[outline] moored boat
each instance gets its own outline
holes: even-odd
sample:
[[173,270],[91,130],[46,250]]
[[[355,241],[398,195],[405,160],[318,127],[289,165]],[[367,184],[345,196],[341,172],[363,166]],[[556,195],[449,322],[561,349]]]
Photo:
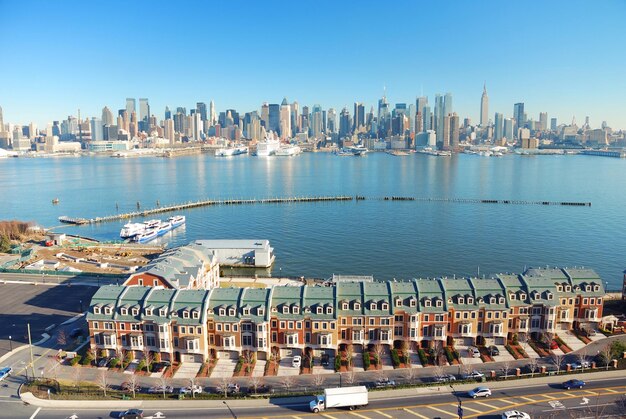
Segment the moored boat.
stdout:
[[168,218],[168,220],[173,228],[175,228],[185,224],[186,220],[186,218],[185,216],[177,215],[178,216],[173,216]]
[[133,237],[133,241],[139,243],[146,243],[158,237],[158,229],[154,228],[149,228]]

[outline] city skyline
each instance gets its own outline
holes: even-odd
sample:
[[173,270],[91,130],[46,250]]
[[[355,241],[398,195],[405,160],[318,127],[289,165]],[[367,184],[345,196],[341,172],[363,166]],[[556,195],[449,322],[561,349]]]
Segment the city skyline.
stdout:
[[[29,51],[39,65],[11,65],[0,68],[0,99],[5,122],[45,124],[78,113],[98,117],[105,105],[116,111],[124,97],[150,98],[151,113],[161,119],[164,109],[214,100],[218,109],[258,110],[263,102],[280,103],[283,97],[307,105],[321,104],[326,109],[352,109],[354,102],[364,103],[366,112],[381,98],[384,87],[391,104],[414,101],[416,97],[451,92],[455,98],[454,110],[462,117],[480,123],[480,97],[485,81],[489,95],[489,118],[493,123],[495,111],[511,118],[512,104],[524,101],[529,117],[545,112],[561,121],[582,120],[589,115],[593,127],[605,121],[616,130],[626,127],[626,118],[619,107],[626,88],[621,72],[625,59],[614,55],[626,36],[619,31],[619,17],[624,15],[626,4],[608,1],[598,5],[579,2],[528,3],[526,8],[492,2],[471,5],[455,2],[445,5],[401,3],[401,12],[369,2],[357,9],[344,5],[306,9],[308,22],[318,22],[320,27],[302,24],[303,5],[293,4],[246,5],[246,11],[231,19],[228,8],[215,4],[196,3],[187,8],[166,8],[166,3],[133,3],[120,18],[96,22],[93,17],[108,11],[102,6],[79,7],[78,3],[67,2],[63,8],[43,2],[18,3],[4,0],[0,5],[0,45],[6,56],[20,56]],[[160,25],[140,23],[142,36],[149,54],[139,54],[135,33],[128,30],[128,22],[139,16],[142,22],[168,22],[171,31],[163,31]],[[20,32],[17,24],[35,16],[45,16],[57,25],[35,25],[26,32]],[[582,54],[587,50],[609,63],[604,66]],[[435,36],[443,23],[447,33]],[[501,16],[513,16],[505,23]]]

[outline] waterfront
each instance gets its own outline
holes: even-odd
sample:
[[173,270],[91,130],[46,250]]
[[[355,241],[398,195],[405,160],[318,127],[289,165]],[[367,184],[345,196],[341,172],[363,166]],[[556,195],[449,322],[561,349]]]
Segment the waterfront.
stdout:
[[[172,246],[203,238],[268,238],[277,253],[274,274],[325,277],[335,274],[371,274],[379,279],[408,278],[416,276],[476,274],[480,265],[481,275],[504,271],[521,271],[525,265],[591,266],[613,288],[620,287],[626,243],[622,212],[626,206],[624,161],[586,156],[547,156],[527,157],[510,155],[499,158],[460,155],[444,158],[422,155],[398,157],[376,152],[362,158],[340,158],[324,153],[309,153],[293,158],[266,158],[242,157],[219,159],[207,154],[170,159],[157,158],[117,159],[102,157],[31,159],[6,159],[0,162],[0,211],[3,219],[32,220],[49,227],[58,225],[57,216],[64,215],[88,218],[136,210],[137,200],[145,208],[193,200],[325,195],[398,196],[592,202],[592,207],[526,206],[375,200],[323,203],[207,207],[184,211],[188,224],[164,239]],[[66,226],[59,230],[104,240],[117,239],[122,221],[86,226]],[[51,205],[53,197],[60,199],[59,205]]]

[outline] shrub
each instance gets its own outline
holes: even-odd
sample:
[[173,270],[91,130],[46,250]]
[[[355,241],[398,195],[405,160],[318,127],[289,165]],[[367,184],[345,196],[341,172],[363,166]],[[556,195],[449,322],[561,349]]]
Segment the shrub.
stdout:
[[75,357],[70,360],[70,364],[71,366],[75,366],[80,362],[82,357],[80,355],[76,355]]
[[391,351],[391,355],[392,363],[394,367],[399,367],[400,363],[400,359],[398,353],[399,352],[395,349],[392,349]]
[[235,373],[239,373],[241,371],[244,361],[243,357],[239,357],[239,358],[234,370]]
[[514,334],[512,338],[512,344],[514,345],[518,345],[519,341],[518,340],[518,335],[516,334]]
[[340,370],[341,366],[341,360],[340,356],[336,356],[335,359],[335,371],[338,372]]
[[142,370],[146,369],[146,363],[144,359],[141,359],[138,364],[137,366],[137,370],[140,371],[144,371]]
[[451,347],[445,347],[444,350],[447,361],[451,364],[453,363],[454,359],[454,357],[451,349],[449,348]]
[[120,362],[121,361],[117,358],[112,358],[110,362],[110,366],[111,368],[115,368],[119,366]]
[[428,359],[426,354],[424,350],[420,348],[419,350],[418,348],[418,354],[420,361],[423,366],[426,366],[428,363]]
[[363,355],[364,368],[366,372],[369,368],[371,363],[370,360],[370,356],[369,352],[365,352]]

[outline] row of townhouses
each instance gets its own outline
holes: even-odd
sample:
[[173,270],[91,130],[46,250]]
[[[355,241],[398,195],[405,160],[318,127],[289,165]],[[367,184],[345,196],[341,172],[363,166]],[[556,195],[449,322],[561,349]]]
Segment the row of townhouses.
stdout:
[[[327,352],[331,357],[348,344],[358,351],[369,344],[398,345],[407,343],[414,348],[438,345],[503,344],[515,334],[538,338],[545,334],[578,328],[595,328],[601,319],[605,292],[601,278],[591,269],[547,268],[529,269],[522,274],[500,274],[490,278],[445,278],[382,282],[378,281],[349,282],[345,281],[323,285],[279,286],[271,288],[218,288],[218,265],[203,261],[204,267],[191,275],[200,286],[188,286],[191,271],[181,262],[171,271],[172,263],[161,260],[130,278],[124,286],[106,286],[99,289],[92,299],[87,317],[92,349],[108,351],[109,355],[133,350],[137,359],[147,351],[158,352],[165,361],[202,362],[211,356],[236,358],[246,351],[254,351],[259,359],[266,359],[274,352],[282,356],[311,353],[316,357]],[[182,259],[183,254],[175,252],[170,257]],[[182,286],[172,286],[175,277]]]

